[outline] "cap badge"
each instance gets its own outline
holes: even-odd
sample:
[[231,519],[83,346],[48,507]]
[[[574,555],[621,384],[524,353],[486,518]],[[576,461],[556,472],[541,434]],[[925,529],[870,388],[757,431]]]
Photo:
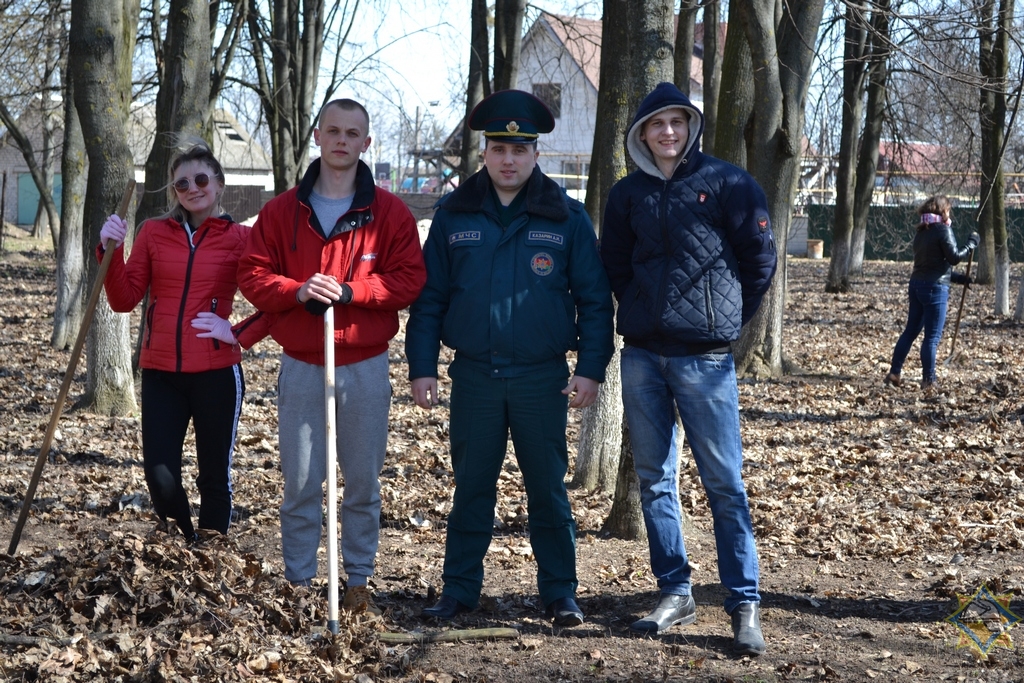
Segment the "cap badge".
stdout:
[[520,126],[514,121],[510,121],[506,126],[506,130],[511,133],[515,133],[520,130]]

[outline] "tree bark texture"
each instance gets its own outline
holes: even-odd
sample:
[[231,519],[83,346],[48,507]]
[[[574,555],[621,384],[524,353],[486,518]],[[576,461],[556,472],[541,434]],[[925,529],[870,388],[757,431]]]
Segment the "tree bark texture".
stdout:
[[489,82],[487,78],[489,60],[488,53],[487,0],[472,0],[471,13],[471,38],[469,68],[465,114],[462,124],[463,129],[460,176],[463,181],[480,169],[481,133],[469,128],[469,118],[473,110],[489,91]]
[[849,2],[846,6],[844,44],[843,77],[843,103],[840,136],[840,145],[836,173],[836,197],[834,210],[829,271],[825,288],[826,292],[846,292],[850,290],[849,267],[851,244],[854,221],[854,202],[858,140],[863,112],[863,95],[865,87],[867,43],[866,8],[863,2]]
[[163,213],[168,205],[168,181],[169,161],[180,143],[189,147],[191,139],[202,139],[212,145],[210,124],[212,109],[211,101],[210,56],[212,48],[210,32],[209,2],[205,0],[171,0],[168,14],[166,40],[162,43],[163,51],[158,59],[155,138],[145,165],[146,172],[145,191],[136,213],[136,220],[140,222]]
[[722,61],[719,54],[719,27],[721,12],[720,0],[714,0],[704,5],[703,16],[704,29],[703,38],[703,84],[705,127],[701,143],[704,150],[712,153],[715,147],[721,81]]
[[758,377],[777,376],[782,373],[782,328],[786,282],[786,245],[791,219],[791,207],[798,180],[803,130],[803,113],[817,33],[821,22],[824,0],[797,0],[781,5],[781,15],[777,19],[775,13],[777,6],[773,0],[754,0],[740,4],[741,25],[750,47],[756,104],[754,108],[748,153],[748,169],[765,191],[777,249],[780,256],[777,274],[757,313],[745,329],[734,349],[738,372]]
[[683,93],[690,97],[690,74],[695,43],[695,24],[699,0],[681,0],[676,30],[674,49],[674,83]]
[[86,301],[87,259],[95,259],[83,243],[83,211],[85,202],[87,158],[81,126],[74,102],[74,80],[66,77],[64,92],[64,133],[61,166],[62,172],[62,224],[56,254],[56,293],[54,313],[54,325],[51,337],[51,346],[57,349],[71,349],[77,339],[83,318],[83,307]]
[[625,150],[625,136],[633,113],[630,109],[632,87],[628,62],[622,55],[628,55],[630,43],[626,13],[631,9],[627,0],[605,0],[602,23],[600,77],[594,136],[585,205],[599,236],[608,194],[612,185],[627,174],[627,156]]
[[888,65],[890,49],[890,0],[874,0],[869,37],[870,46],[868,71],[867,100],[864,115],[864,126],[861,138],[854,193],[853,234],[851,244],[849,270],[850,276],[862,274],[867,231],[867,222],[874,190],[879,154],[879,149],[887,99]]
[[740,21],[740,3],[730,2],[728,12],[728,24],[734,28],[727,33],[722,63],[721,85],[714,148],[704,144],[703,149],[717,157],[741,167],[747,168],[748,137],[751,132],[754,103],[754,80],[750,75],[752,71],[750,48]]
[[[131,98],[131,70],[139,7],[137,0],[77,0],[72,6],[70,41],[70,75],[74,80],[75,105],[79,114],[89,165],[84,216],[86,250],[99,242],[99,230],[107,216],[115,211],[126,186],[133,174],[133,159],[127,143],[128,111]],[[136,409],[131,368],[127,315],[113,314],[102,296],[87,342],[87,376],[86,397],[81,402],[99,414],[124,415]],[[91,281],[99,267],[95,258],[90,252],[86,258]]]
[[618,475],[618,463],[621,451],[621,426],[623,422],[623,410],[621,392],[620,357],[622,338],[616,334],[615,339],[617,348],[606,370],[606,381],[600,386],[597,401],[583,411],[573,477],[571,485],[592,492],[597,491],[614,492]]
[[607,519],[601,530],[621,539],[643,541],[647,540],[647,532],[642,513],[639,480],[635,470],[628,427],[624,418],[622,424],[622,443],[617,480],[613,503]]
[[982,239],[977,251],[978,264],[977,281],[983,284],[995,284],[995,315],[1009,315],[1009,261],[1005,209],[1005,179],[1002,168],[1005,141],[1007,72],[1009,33],[1012,29],[1013,0],[984,0],[979,7],[979,56],[982,81],[979,110],[981,134],[981,193],[978,226]]
[[515,88],[517,84],[519,68],[523,24],[527,0],[496,0],[494,15],[494,70],[493,79],[495,91]]

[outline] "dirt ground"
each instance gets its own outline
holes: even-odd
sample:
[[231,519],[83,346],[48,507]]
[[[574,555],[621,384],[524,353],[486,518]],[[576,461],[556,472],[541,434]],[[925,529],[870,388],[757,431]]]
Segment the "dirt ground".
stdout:
[[[137,415],[116,418],[93,415],[72,406],[85,387],[83,359],[16,555],[0,555],[0,681],[330,681],[792,681],[1024,681],[1024,627],[1008,625],[1007,638],[981,657],[945,619],[981,587],[1002,598],[1011,614],[1024,616],[1024,413],[1023,327],[990,315],[992,288],[971,287],[957,341],[962,353],[939,370],[940,392],[927,396],[917,386],[916,345],[901,390],[880,383],[905,316],[908,264],[869,262],[851,294],[823,293],[828,261],[788,259],[789,292],[784,330],[788,375],[770,382],[741,381],[745,470],[761,560],[762,620],[768,651],[758,659],[730,655],[731,632],[718,579],[710,515],[693,463],[684,448],[680,480],[698,611],[697,623],[654,637],[631,636],[627,624],[647,612],[657,598],[645,543],[610,538],[600,530],[611,504],[608,493],[570,492],[578,524],[579,602],[588,619],[580,628],[556,629],[540,613],[524,512],[526,500],[512,457],[501,475],[494,541],[486,559],[485,595],[480,608],[444,628],[418,618],[439,592],[446,516],[452,492],[445,408],[420,411],[410,401],[400,333],[391,350],[394,395],[388,460],[382,478],[383,524],[374,589],[385,618],[346,615],[335,638],[325,631],[325,577],[309,589],[292,589],[283,578],[277,517],[282,482],[277,464],[275,388],[279,349],[268,339],[244,355],[247,392],[234,470],[236,517],[229,537],[210,537],[195,548],[156,528],[142,472]],[[70,354],[50,348],[55,266],[45,246],[18,240],[0,260],[0,537],[6,550]],[[512,639],[395,643],[391,635],[502,627],[516,629]],[[941,358],[945,358],[961,289],[954,288]],[[571,413],[570,440],[574,443],[581,414]],[[191,451],[186,478],[195,482]]]

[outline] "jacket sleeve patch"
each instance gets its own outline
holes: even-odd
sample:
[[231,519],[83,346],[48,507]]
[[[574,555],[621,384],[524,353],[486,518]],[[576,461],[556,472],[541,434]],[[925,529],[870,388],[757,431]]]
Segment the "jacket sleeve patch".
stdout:
[[761,233],[766,232],[769,228],[770,223],[767,215],[762,214],[757,216],[757,224]]
[[482,235],[481,231],[462,231],[460,232],[456,232],[450,235],[448,239],[450,245],[462,242],[482,242]]

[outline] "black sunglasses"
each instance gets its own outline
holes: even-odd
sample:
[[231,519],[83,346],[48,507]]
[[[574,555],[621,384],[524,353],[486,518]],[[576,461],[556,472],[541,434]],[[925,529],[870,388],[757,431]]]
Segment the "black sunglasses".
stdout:
[[[189,178],[183,177],[175,181],[174,181],[172,185],[177,192],[182,193],[187,192],[190,186]],[[194,182],[197,188],[204,188],[210,183],[210,175],[201,172],[194,177]]]

